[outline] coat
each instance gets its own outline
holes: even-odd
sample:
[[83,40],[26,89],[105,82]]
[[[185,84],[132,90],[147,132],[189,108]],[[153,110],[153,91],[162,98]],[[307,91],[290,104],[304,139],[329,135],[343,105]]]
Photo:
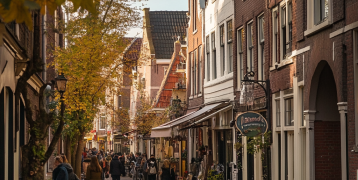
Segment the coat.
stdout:
[[71,165],[67,163],[63,163],[63,165],[66,169],[68,173],[68,179],[71,180],[79,180],[79,179],[76,174],[75,174]]
[[150,170],[149,171],[150,167],[155,167],[156,171],[157,174],[158,172],[158,168],[157,164],[156,159],[152,158],[154,159],[150,158],[147,162],[147,164],[148,174],[151,175]]
[[121,175],[123,174],[124,176],[125,172],[125,169],[123,164],[119,161],[118,156],[115,156],[110,163],[110,169],[109,173],[112,175]]
[[89,167],[87,167],[86,176],[86,178],[84,179],[89,180],[102,180],[101,174],[102,176],[102,171],[98,172],[91,171]]
[[65,164],[59,164],[54,170],[52,174],[52,180],[68,180],[69,178],[67,170],[64,165]]

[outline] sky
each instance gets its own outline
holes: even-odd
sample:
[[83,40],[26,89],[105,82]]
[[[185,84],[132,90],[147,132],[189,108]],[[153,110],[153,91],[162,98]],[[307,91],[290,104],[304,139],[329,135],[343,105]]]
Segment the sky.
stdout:
[[[128,0],[131,1],[132,6],[138,8],[136,9],[150,8],[150,11],[187,11],[188,9],[188,0]],[[142,37],[142,28],[132,28],[128,33],[126,36],[129,37]],[[144,15],[140,9],[141,15],[142,16]]]

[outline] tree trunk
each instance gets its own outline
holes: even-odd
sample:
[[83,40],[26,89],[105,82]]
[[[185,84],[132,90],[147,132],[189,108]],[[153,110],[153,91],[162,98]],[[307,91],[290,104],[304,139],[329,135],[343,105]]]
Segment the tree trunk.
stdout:
[[30,158],[33,153],[31,150],[31,146],[32,147],[35,145],[30,145],[30,142],[29,144],[22,147],[22,179],[25,180],[43,180],[44,178],[44,166],[38,158]]
[[74,143],[75,141],[75,143],[72,149],[71,160],[71,164],[73,169],[77,168],[76,167],[76,154],[78,145],[78,141],[79,135],[75,135],[73,141]]
[[78,145],[76,154],[76,158],[75,162],[76,166],[75,167],[77,168],[74,168],[75,172],[75,173],[79,178],[81,174],[81,170],[82,154],[84,145],[83,141],[85,136],[85,132],[83,131],[81,131],[81,135],[79,137],[78,141]]
[[71,139],[69,135],[67,135],[65,139],[65,154],[68,160],[68,163],[71,164]]

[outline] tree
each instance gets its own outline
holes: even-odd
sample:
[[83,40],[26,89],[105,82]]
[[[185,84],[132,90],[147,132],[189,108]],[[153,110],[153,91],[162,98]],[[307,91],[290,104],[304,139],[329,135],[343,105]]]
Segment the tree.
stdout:
[[131,27],[136,26],[139,21],[139,14],[135,11],[126,3],[121,1],[107,0],[96,1],[95,6],[97,11],[96,15],[85,11],[75,11],[76,7],[71,4],[64,6],[69,15],[69,21],[60,23],[62,24],[58,30],[63,34],[68,42],[66,48],[57,48],[54,52],[55,60],[52,65],[60,72],[65,74],[68,80],[67,89],[64,95],[65,99],[67,119],[65,120],[68,130],[66,135],[73,138],[75,145],[71,162],[78,176],[81,172],[81,155],[83,147],[83,140],[86,132],[92,129],[92,121],[96,116],[100,107],[110,107],[111,105],[108,100],[112,94],[120,94],[122,85],[121,80],[124,66],[130,62],[124,55],[125,50],[131,41],[123,36]]
[[[45,0],[0,0],[0,17],[7,23],[14,21],[18,23],[25,23],[31,31],[33,26],[32,22],[31,11],[36,11],[40,10],[41,14],[45,15],[46,9],[53,15],[54,11],[66,1],[64,0],[51,0],[53,1]],[[87,10],[92,13],[96,13],[94,6],[94,1],[88,0],[69,0],[69,2],[72,2],[75,10],[80,9]]]

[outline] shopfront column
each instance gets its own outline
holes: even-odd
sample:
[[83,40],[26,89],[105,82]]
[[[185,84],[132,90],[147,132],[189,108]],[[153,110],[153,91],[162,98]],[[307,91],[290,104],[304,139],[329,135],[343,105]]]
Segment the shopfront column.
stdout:
[[306,128],[307,128],[306,133],[307,133],[306,140],[306,148],[307,146],[306,152],[307,156],[306,157],[306,164],[307,162],[306,171],[306,180],[314,180],[315,178],[315,151],[314,132],[314,124],[316,111],[314,110],[305,110],[304,113],[306,124],[307,125]]
[[347,140],[346,133],[346,122],[347,106],[347,102],[339,102],[338,104],[337,102],[339,112],[340,114],[340,118],[341,136],[341,164],[342,180],[346,180],[347,178],[347,149],[346,138]]

